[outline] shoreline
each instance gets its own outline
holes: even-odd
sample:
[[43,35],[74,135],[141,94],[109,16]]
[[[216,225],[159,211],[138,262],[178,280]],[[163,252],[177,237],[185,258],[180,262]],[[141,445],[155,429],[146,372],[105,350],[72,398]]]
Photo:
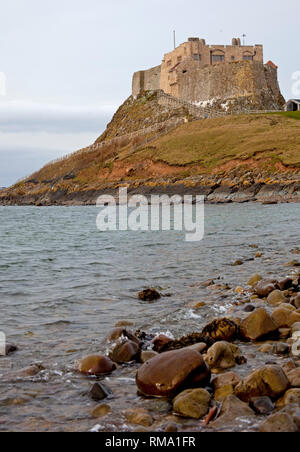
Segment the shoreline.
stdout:
[[257,183],[245,186],[241,186],[226,184],[203,185],[191,184],[185,180],[178,183],[156,183],[140,184],[135,182],[129,183],[122,183],[117,185],[104,187],[99,189],[69,192],[61,190],[50,191],[42,195],[40,193],[24,195],[16,195],[13,193],[3,191],[0,201],[0,206],[73,206],[96,205],[97,198],[102,195],[111,195],[117,198],[119,188],[126,187],[128,191],[128,197],[136,194],[148,197],[152,195],[181,195],[204,196],[206,204],[227,204],[232,203],[239,204],[251,202],[265,204],[296,203],[300,203],[300,183],[280,184],[271,184]]

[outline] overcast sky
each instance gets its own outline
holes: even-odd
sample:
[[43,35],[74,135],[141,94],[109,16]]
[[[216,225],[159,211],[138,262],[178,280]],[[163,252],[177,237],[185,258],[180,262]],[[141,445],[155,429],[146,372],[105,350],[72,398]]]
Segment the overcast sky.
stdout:
[[0,74],[0,187],[9,185],[21,177],[31,173],[49,160],[92,143],[100,134],[116,108],[130,95],[132,74],[137,70],[154,66],[160,63],[164,53],[172,49],[173,40],[172,31],[176,28],[178,44],[185,41],[191,36],[197,36],[215,44],[230,44],[232,37],[241,37],[245,32],[247,44],[264,44],[265,61],[272,59],[279,67],[279,75],[282,92],[286,98],[292,97],[292,74],[300,70],[299,31],[300,0],[254,0],[247,2],[216,0],[210,2],[198,0],[54,0],[0,0],[0,72],[6,75],[6,93],[4,97],[2,79]]

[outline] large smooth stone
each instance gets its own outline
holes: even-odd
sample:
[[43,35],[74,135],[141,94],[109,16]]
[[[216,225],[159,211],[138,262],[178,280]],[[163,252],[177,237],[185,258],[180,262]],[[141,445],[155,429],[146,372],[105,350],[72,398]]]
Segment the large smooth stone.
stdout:
[[276,365],[267,365],[253,372],[238,384],[235,389],[235,395],[243,401],[248,403],[253,398],[267,396],[273,399],[280,397],[289,387],[289,381],[281,367]]
[[78,367],[78,371],[86,375],[100,375],[109,373],[116,369],[115,365],[108,357],[101,355],[91,355],[79,361]]
[[204,386],[210,382],[211,373],[202,356],[197,351],[186,349],[179,350],[163,353],[155,357],[141,366],[136,375],[136,383],[140,391],[144,394],[148,396],[168,397],[176,395],[180,391],[185,389]]
[[277,331],[278,327],[264,308],[257,309],[241,322],[240,327],[240,332],[243,337],[248,340],[255,341]]

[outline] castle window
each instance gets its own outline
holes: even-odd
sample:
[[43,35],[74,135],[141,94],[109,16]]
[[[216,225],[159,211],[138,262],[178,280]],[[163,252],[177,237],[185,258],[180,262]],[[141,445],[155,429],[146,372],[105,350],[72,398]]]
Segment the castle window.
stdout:
[[183,70],[182,72],[183,74],[187,73],[187,70]]
[[212,63],[217,63],[226,61],[225,60],[225,56],[223,55],[212,55]]
[[251,55],[243,55],[243,60],[248,61],[253,61],[253,56]]
[[172,65],[172,61],[170,59],[167,63],[167,66],[171,66]]
[[231,60],[234,61],[235,61],[235,57],[233,56],[231,56]]
[[199,54],[194,54],[194,59],[195,61],[199,61],[200,59],[200,58]]

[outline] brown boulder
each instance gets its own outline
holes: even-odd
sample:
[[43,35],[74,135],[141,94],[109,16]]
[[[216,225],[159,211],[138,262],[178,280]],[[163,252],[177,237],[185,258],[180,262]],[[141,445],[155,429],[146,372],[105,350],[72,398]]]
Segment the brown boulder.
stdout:
[[281,396],[289,387],[289,382],[281,367],[276,365],[267,365],[253,372],[240,383],[236,386],[235,391],[236,396],[245,402],[249,402],[252,398],[257,397],[267,396],[273,399]]
[[125,339],[117,344],[110,353],[109,355],[112,361],[113,361],[120,364],[129,362],[138,359],[140,351],[140,349],[139,345],[135,342],[128,340]]
[[271,292],[267,298],[267,301],[269,305],[274,306],[281,305],[279,304],[285,303],[288,301],[286,297],[284,295],[280,290],[273,290],[275,291]]
[[204,386],[209,383],[211,374],[203,358],[197,351],[186,349],[182,349],[163,353],[155,357],[141,366],[136,375],[136,383],[140,391],[144,394],[150,396],[167,397],[176,395],[181,390],[188,388],[199,387]]
[[168,336],[164,335],[165,334],[160,334],[160,335],[154,338],[152,342],[153,348],[153,350],[157,352],[161,352],[167,345],[173,342],[174,342],[174,340]]
[[216,342],[208,351],[205,358],[206,362],[214,374],[221,370],[225,370],[234,367],[236,364],[236,358],[240,357],[241,355],[239,348],[237,346],[224,341]]
[[230,385],[234,387],[235,387],[240,383],[241,379],[236,373],[232,372],[227,372],[216,377],[212,380],[212,384],[215,390],[217,390],[223,387],[224,386]]
[[282,280],[278,281],[277,286],[278,284],[279,289],[282,291],[286,290],[292,287],[293,285],[293,278],[289,277],[287,277]]
[[78,371],[86,375],[97,375],[106,374],[111,372],[116,369],[115,365],[108,357],[100,355],[92,355],[87,357],[80,360],[78,364]]
[[268,417],[259,427],[259,431],[265,433],[291,433],[298,432],[298,428],[292,416],[287,413],[283,413],[279,412]]
[[257,414],[266,415],[271,413],[275,408],[275,406],[272,401],[269,397],[263,396],[265,397],[255,397],[250,400],[250,406]]
[[152,417],[148,411],[142,408],[140,408],[136,407],[136,408],[126,410],[124,413],[126,419],[130,424],[141,425],[146,427],[150,427],[153,423],[154,421]]
[[174,412],[183,416],[196,419],[200,419],[208,413],[211,397],[207,391],[203,389],[189,389],[179,394],[173,401],[173,406]]
[[109,414],[111,410],[110,406],[108,405],[102,404],[104,405],[100,405],[93,409],[93,410],[91,414],[93,418],[100,418],[105,416]]
[[142,351],[140,356],[140,360],[143,364],[144,363],[148,361],[158,355],[158,353],[154,351],[148,350],[144,351]]
[[104,342],[112,343],[116,342],[120,339],[121,340],[125,338],[137,343],[139,345],[141,344],[140,340],[130,331],[123,328],[114,328],[108,335],[105,339]]
[[22,378],[31,377],[35,376],[45,369],[42,365],[38,364],[34,364],[30,366],[16,371],[10,372],[11,373],[5,375],[6,378],[12,380],[16,378],[17,379]]
[[260,281],[255,285],[254,290],[257,295],[262,298],[268,297],[268,295],[276,289],[276,288],[273,282],[270,280],[268,280],[264,279]]
[[294,323],[299,322],[300,322],[300,314],[289,309],[283,308],[277,308],[272,314],[272,318],[274,322],[277,326],[279,328],[290,328]]
[[300,408],[300,388],[292,388],[287,391],[282,398],[277,401],[276,406],[278,407],[294,404],[298,405]]
[[241,322],[240,326],[240,330],[241,336],[248,340],[256,341],[271,334],[276,332],[278,328],[274,322],[271,317],[264,308],[259,308],[252,313],[245,319]]
[[292,304],[293,302],[293,305],[297,308],[295,309],[299,309],[300,307],[300,294],[297,294],[294,298]]
[[244,403],[234,395],[229,395],[225,400],[222,405],[222,409],[219,418],[211,424],[212,427],[217,428],[222,428],[226,425],[234,424],[237,417],[238,418],[247,418],[247,422],[253,415],[254,418],[254,413],[248,405]]
[[291,386],[295,388],[300,388],[300,367],[298,367],[288,372],[287,375],[289,381]]
[[256,285],[256,284],[262,280],[262,277],[258,274],[256,274],[252,276],[248,282],[247,285],[252,287]]
[[214,399],[217,401],[221,402],[229,396],[234,394],[234,388],[233,386],[229,384],[230,385],[226,385],[216,390],[214,395]]

